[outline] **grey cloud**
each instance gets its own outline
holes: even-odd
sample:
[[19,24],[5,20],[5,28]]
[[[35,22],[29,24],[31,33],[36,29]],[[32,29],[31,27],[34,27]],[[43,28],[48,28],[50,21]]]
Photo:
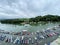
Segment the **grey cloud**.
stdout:
[[[34,17],[39,15],[52,14],[56,14],[60,15],[60,0],[2,0],[4,1],[0,0],[0,14],[1,16],[0,17],[4,18],[2,17],[4,17],[7,18],[5,17],[12,18],[19,18],[30,17]],[[5,16],[3,16],[3,15],[4,15]]]

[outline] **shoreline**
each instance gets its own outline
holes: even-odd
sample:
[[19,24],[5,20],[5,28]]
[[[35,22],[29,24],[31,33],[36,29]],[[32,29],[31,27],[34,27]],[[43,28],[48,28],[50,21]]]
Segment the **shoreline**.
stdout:
[[58,38],[51,43],[51,45],[60,45],[60,35]]

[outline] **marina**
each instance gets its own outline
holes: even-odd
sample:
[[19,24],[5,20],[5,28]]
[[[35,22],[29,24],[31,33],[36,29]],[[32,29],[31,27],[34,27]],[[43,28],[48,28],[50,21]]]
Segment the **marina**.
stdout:
[[0,0],[0,45],[60,45],[60,0]]
[[[0,42],[3,42],[1,43],[0,44],[3,45],[4,45],[5,42],[5,45],[9,45],[7,44],[12,45],[43,45],[47,44],[47,45],[51,43],[52,42],[57,39],[60,34],[60,26],[58,25],[51,28],[48,28],[44,30],[40,31],[32,32],[27,31],[29,30],[23,30],[19,32],[13,32],[15,33],[6,31],[1,30],[0,33]],[[45,40],[46,40],[46,41],[45,42]]]

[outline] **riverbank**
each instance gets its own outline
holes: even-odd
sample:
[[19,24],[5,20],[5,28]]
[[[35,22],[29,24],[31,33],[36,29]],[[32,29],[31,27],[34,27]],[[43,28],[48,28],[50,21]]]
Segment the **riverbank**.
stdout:
[[60,45],[60,35],[58,38],[51,43],[51,45]]
[[55,23],[53,24],[58,23],[60,23],[60,22],[56,22],[46,21],[41,21],[37,22],[33,22],[25,23],[27,22],[17,23],[0,23],[2,24],[6,24],[17,25],[23,25],[28,24],[33,26],[36,25],[40,25],[38,24],[44,25],[50,23]]
[[52,15],[48,15],[50,14],[44,16],[40,16],[29,18],[22,18],[18,19],[20,18],[14,19],[8,19],[0,20],[1,23],[12,24],[22,24],[20,23],[25,24],[34,24],[42,22],[60,22],[60,16],[54,15],[56,16]]

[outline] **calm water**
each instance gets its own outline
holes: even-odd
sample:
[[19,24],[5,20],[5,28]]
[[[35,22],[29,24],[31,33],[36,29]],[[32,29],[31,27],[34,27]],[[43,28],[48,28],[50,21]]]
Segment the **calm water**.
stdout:
[[[60,23],[49,23],[42,25],[43,24],[33,25],[33,26],[28,24],[22,25],[18,25],[6,24],[1,24],[0,22],[0,29],[7,31],[8,31],[12,32],[10,31],[14,32],[18,32],[26,29],[27,30],[31,32],[36,32],[34,31],[40,30],[41,32],[41,30],[53,27],[59,25]],[[46,43],[51,42],[57,38],[59,36],[55,36],[42,40],[42,43],[41,41],[39,45],[44,45]],[[0,41],[0,45],[16,45],[18,44],[7,43],[3,41],[4,42]],[[58,32],[60,32],[60,28],[56,30],[58,30]],[[46,40],[46,41],[45,42],[45,40]],[[20,44],[19,43],[19,45],[20,45]]]
[[33,25],[33,26],[28,24],[22,25],[18,25],[6,24],[1,24],[0,22],[0,29],[7,31],[18,32],[23,30],[27,30],[31,32],[34,32],[38,30],[40,31],[44,29],[51,28],[51,27],[59,25],[60,23],[49,23],[42,25],[43,24]]

